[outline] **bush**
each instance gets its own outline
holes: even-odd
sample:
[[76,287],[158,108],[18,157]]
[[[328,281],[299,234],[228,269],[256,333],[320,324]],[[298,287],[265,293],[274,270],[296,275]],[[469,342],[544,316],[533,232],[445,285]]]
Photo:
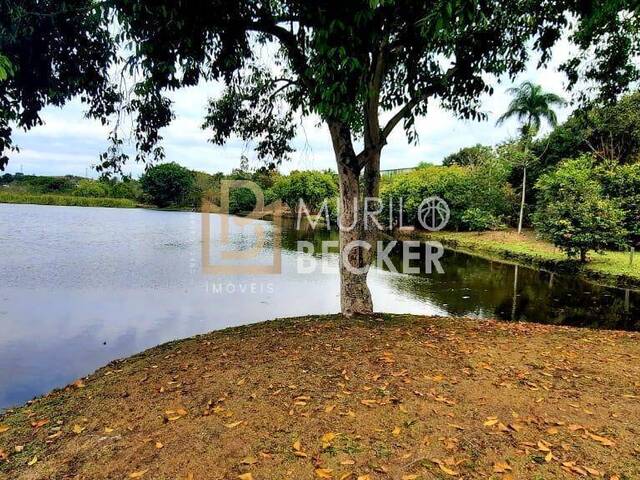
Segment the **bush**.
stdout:
[[604,197],[603,188],[594,174],[593,159],[586,155],[576,159],[563,161],[555,171],[542,175],[535,186],[538,191],[538,207],[534,217],[534,225],[539,232],[567,254],[571,258],[578,257],[582,262],[586,261],[588,252],[592,250],[599,252],[609,247],[623,246],[626,233],[622,225],[624,213],[613,201]]
[[137,200],[141,199],[143,193],[142,188],[139,181],[134,180],[130,179],[126,179],[115,183],[111,186],[111,192],[110,196],[117,198],[124,198],[133,200]]
[[310,171],[294,171],[289,175],[284,177],[280,177],[275,183],[272,190],[275,197],[281,199],[292,211],[297,212],[300,198],[304,201],[308,209],[312,212],[317,212],[320,208],[325,199],[331,199],[336,197],[338,193],[338,185],[336,175],[330,172]]
[[462,223],[471,231],[475,231],[496,230],[502,227],[500,220],[493,213],[477,208],[471,208],[464,211],[461,218]]
[[74,189],[76,185],[76,177],[64,176],[66,177],[41,176],[16,174],[14,177],[14,181],[18,183],[26,191],[30,193],[45,194],[49,193],[64,194],[70,194]]
[[640,246],[640,163],[629,165],[603,165],[598,168],[598,176],[603,186],[604,192],[607,197],[614,199],[618,202],[624,213],[623,226],[628,232],[628,242],[633,245]]
[[194,186],[194,176],[192,172],[174,162],[156,165],[151,167],[141,176],[140,181],[143,191],[151,200],[154,204],[161,208],[172,206],[184,206]]
[[463,214],[469,210],[486,212],[485,220],[492,216],[491,224],[496,225],[503,222],[510,217],[514,210],[515,195],[506,180],[509,169],[500,163],[492,161],[478,167],[459,167],[425,166],[410,172],[398,174],[384,181],[380,191],[386,216],[389,202],[393,201],[394,208],[393,217],[397,221],[398,200],[402,199],[404,215],[402,224],[418,226],[417,211],[424,198],[438,196],[447,202],[451,212],[449,229],[476,229],[478,225],[475,221],[470,222],[472,213],[468,213],[464,219]]
[[110,196],[110,190],[108,185],[104,183],[88,179],[84,179],[79,181],[76,187],[73,192],[73,196],[88,197],[92,197],[97,198]]

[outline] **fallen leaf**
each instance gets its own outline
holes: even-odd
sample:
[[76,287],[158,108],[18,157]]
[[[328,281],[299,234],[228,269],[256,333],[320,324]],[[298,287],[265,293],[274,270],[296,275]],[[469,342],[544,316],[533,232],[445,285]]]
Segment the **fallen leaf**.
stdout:
[[135,472],[129,474],[129,478],[135,479],[136,478],[140,478],[144,476],[149,470],[147,469],[144,470]]
[[45,425],[49,423],[49,420],[47,419],[42,419],[31,423],[32,427],[37,428],[35,429],[40,428]]
[[38,457],[36,456],[34,456],[28,463],[28,464],[26,465],[31,466],[35,465],[38,461]]
[[4,425],[0,425],[0,433],[4,433],[10,430],[11,427]]
[[85,427],[83,427],[77,424],[75,424],[72,429],[73,433],[78,434],[82,433],[85,429]]
[[437,464],[441,471],[442,471],[446,474],[451,476],[455,476],[459,475],[459,473],[447,467],[442,461],[438,459],[433,459],[435,460],[431,460],[436,464]]
[[319,468],[315,470],[315,473],[318,478],[329,479],[333,478],[333,470],[331,469],[327,469]]
[[238,479],[241,480],[253,480],[253,477],[251,473],[246,473],[238,475]]
[[257,463],[258,463],[258,461],[256,457],[249,456],[249,457],[244,458],[241,462],[241,464],[248,465],[253,465]]
[[397,426],[393,429],[392,434],[392,435],[396,437],[400,435],[401,431],[401,428]]
[[165,446],[160,442],[156,442],[155,445],[156,449],[161,449]]
[[505,473],[513,469],[511,467],[507,462],[495,462],[493,466],[493,469],[494,473]]
[[229,429],[232,429],[237,427],[243,423],[243,421],[232,422],[234,423],[225,424],[224,426]]
[[593,440],[596,441],[605,446],[614,446],[615,442],[605,437],[593,434],[587,431],[585,431],[586,435]]

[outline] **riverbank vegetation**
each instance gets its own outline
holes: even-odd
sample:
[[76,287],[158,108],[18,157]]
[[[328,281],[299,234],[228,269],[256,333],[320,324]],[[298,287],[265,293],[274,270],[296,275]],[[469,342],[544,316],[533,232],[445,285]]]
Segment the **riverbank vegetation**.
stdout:
[[580,274],[592,280],[609,285],[631,288],[638,288],[640,284],[640,268],[638,268],[638,257],[633,260],[629,251],[606,251],[593,256],[587,264],[581,264],[567,258],[565,254],[551,243],[542,239],[532,230],[525,230],[519,235],[515,229],[508,230],[473,232],[427,232],[399,233],[398,238],[417,238],[438,241],[449,248],[493,259],[514,262],[558,273]]
[[530,479],[575,477],[629,480],[640,476],[640,449],[636,428],[640,421],[640,345],[638,334],[491,321],[382,315],[364,318],[316,317],[282,320],[221,331],[164,345],[125,360],[117,361],[61,390],[0,415],[0,474],[16,480],[54,477],[172,479],[228,478],[233,479],[400,479],[459,478]]

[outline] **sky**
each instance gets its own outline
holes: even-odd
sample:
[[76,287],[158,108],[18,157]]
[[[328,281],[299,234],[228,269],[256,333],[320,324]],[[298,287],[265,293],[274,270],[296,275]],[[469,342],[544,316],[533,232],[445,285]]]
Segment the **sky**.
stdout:
[[[571,47],[567,41],[562,41],[554,48],[552,60],[545,69],[537,69],[537,57],[531,59],[526,70],[513,83],[506,78],[493,81],[495,94],[482,98],[482,107],[489,119],[481,122],[457,119],[451,112],[441,109],[436,102],[430,103],[427,115],[418,118],[416,124],[419,140],[417,144],[408,144],[400,124],[394,131],[381,155],[381,169],[388,169],[412,167],[423,161],[438,164],[448,155],[464,147],[478,144],[493,145],[517,136],[518,124],[514,119],[496,127],[496,119],[507,109],[510,99],[506,89],[527,79],[540,84],[547,90],[571,98],[565,89],[566,79],[556,68],[570,55]],[[86,119],[83,114],[84,108],[77,98],[61,108],[48,107],[41,113],[45,124],[26,132],[14,129],[14,141],[21,151],[9,153],[10,160],[6,171],[10,173],[22,172],[26,174],[98,176],[93,167],[98,161],[98,155],[106,149],[108,129],[97,121]],[[218,84],[209,83],[172,92],[176,117],[170,126],[162,130],[167,161],[174,161],[191,169],[212,173],[221,172],[227,173],[239,167],[242,154],[253,160],[252,151],[240,140],[231,138],[224,147],[208,143],[209,134],[200,128],[205,114],[208,98],[215,97],[221,89]],[[335,168],[328,129],[315,118],[307,118],[302,121],[293,145],[296,150],[289,161],[282,164],[280,170],[285,173],[294,170]],[[135,178],[143,172],[144,165],[131,160],[124,168],[124,173],[132,173]],[[558,110],[559,122],[564,121],[572,110],[570,106]],[[251,161],[251,167],[261,166],[257,161]]]

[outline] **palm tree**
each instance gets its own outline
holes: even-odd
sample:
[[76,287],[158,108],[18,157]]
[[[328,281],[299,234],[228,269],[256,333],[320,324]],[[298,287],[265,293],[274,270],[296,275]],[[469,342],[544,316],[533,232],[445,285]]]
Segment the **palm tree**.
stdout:
[[565,99],[556,94],[544,91],[542,86],[525,80],[520,86],[506,90],[513,98],[506,112],[498,119],[497,125],[502,124],[506,119],[517,118],[521,123],[521,140],[524,151],[522,190],[518,229],[519,235],[522,230],[526,192],[527,169],[529,162],[529,148],[531,141],[537,134],[542,124],[543,120],[553,127],[557,126],[557,116],[552,107],[556,106],[560,107],[566,105]]

